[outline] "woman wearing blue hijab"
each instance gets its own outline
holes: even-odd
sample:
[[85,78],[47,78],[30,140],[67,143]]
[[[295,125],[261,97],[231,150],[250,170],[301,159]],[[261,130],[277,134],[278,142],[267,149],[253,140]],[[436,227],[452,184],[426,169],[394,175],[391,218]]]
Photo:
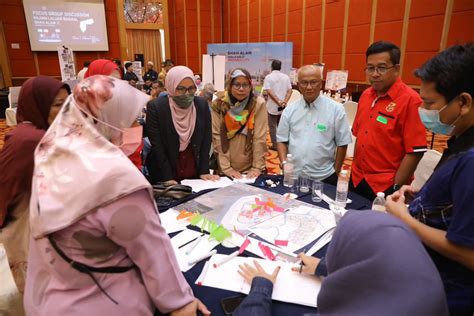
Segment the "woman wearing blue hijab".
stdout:
[[[317,298],[318,315],[378,316],[421,315],[429,316],[434,315],[440,316],[449,315],[442,283],[438,272],[417,236],[400,221],[390,215],[371,211],[353,211],[346,214],[341,220],[335,232],[327,253],[326,259],[328,274],[323,280],[320,292]],[[252,276],[252,287],[248,296],[234,313],[234,315],[260,316],[271,315],[271,297],[273,285],[277,272],[272,275],[267,274],[260,269],[247,266],[242,268],[241,275]],[[315,266],[309,272],[314,273]]]

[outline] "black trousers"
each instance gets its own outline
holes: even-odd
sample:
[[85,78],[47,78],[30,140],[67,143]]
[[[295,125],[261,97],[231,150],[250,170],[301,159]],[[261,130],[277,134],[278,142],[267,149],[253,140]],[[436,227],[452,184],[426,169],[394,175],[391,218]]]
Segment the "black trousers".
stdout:
[[[370,200],[374,200],[376,196],[376,192],[374,192],[370,186],[365,179],[365,177],[355,188],[354,186],[351,177],[349,185],[349,190],[358,194]],[[394,191],[393,189],[393,185],[390,185],[384,192],[386,196],[390,195],[395,192]]]

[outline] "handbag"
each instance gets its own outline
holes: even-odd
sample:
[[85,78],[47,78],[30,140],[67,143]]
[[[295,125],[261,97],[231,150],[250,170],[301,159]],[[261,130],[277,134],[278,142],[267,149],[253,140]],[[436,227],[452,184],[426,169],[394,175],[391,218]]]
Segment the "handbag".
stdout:
[[178,184],[173,184],[167,185],[163,183],[159,183],[157,184],[152,186],[155,199],[156,199],[160,197],[167,197],[178,200],[188,196],[192,194],[192,189],[190,186]]

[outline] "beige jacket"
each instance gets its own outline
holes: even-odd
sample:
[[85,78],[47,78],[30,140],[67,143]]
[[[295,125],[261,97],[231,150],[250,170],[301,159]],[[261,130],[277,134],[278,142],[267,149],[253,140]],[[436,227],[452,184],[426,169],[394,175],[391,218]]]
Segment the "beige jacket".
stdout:
[[[267,151],[266,137],[267,133],[267,112],[265,104],[265,100],[261,97],[257,97],[255,108],[255,127],[250,142],[247,142],[247,136],[241,133],[233,137],[229,142],[229,150],[224,153],[221,146],[221,136],[220,131],[224,118],[222,114],[212,109],[212,132],[214,151],[217,155],[218,162],[220,170],[225,173],[234,170],[241,172],[246,172],[254,170],[264,171],[265,167],[265,155]],[[219,100],[213,101],[218,102]]]

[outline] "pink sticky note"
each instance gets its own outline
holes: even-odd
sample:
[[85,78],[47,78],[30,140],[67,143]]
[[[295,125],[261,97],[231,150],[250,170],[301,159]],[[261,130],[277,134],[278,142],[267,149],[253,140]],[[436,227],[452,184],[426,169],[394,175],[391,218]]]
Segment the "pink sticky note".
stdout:
[[276,257],[268,246],[265,246],[267,255],[268,258],[273,261],[277,258]]
[[276,206],[272,209],[276,212],[284,212],[284,208],[283,208]]
[[239,250],[239,255],[243,253],[250,243],[250,241],[247,237],[242,244]]
[[262,206],[266,204],[265,202],[261,201],[259,200],[261,199],[255,198],[255,204],[259,206]]
[[284,247],[288,246],[288,240],[275,240],[275,245],[280,246],[286,246]]

